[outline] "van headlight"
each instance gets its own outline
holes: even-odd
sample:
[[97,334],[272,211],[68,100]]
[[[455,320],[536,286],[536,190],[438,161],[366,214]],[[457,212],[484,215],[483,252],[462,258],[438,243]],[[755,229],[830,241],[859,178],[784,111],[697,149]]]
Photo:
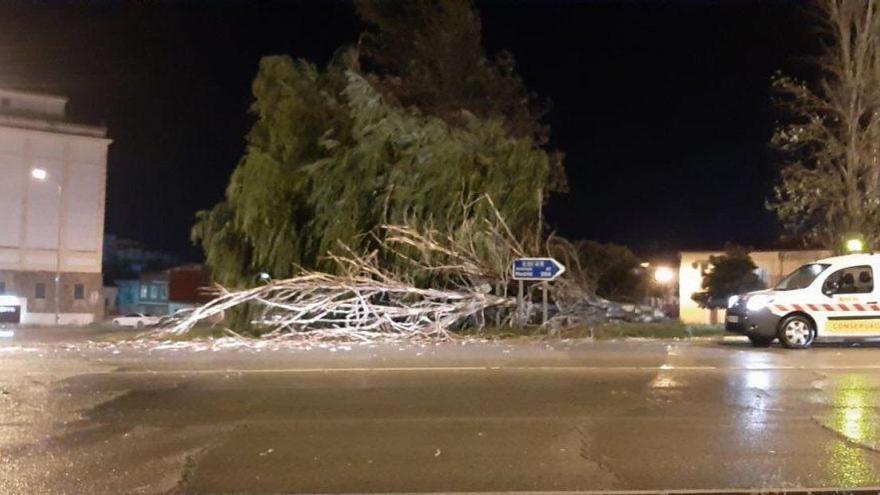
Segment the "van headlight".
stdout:
[[747,301],[746,306],[748,310],[753,311],[757,311],[764,308],[774,300],[771,296],[762,294],[757,294],[759,295],[750,296]]
[[733,307],[738,303],[739,299],[740,299],[738,295],[732,295],[728,300],[728,308],[732,308]]

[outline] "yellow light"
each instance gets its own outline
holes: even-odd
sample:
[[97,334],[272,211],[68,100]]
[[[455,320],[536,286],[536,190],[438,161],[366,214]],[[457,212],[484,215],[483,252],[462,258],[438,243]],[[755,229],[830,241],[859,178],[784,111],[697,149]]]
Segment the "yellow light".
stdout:
[[654,274],[654,278],[657,283],[664,284],[668,283],[672,281],[674,277],[674,273],[672,269],[668,267],[664,266],[660,266],[655,269]]
[[35,168],[31,170],[31,175],[34,179],[44,181],[42,180],[46,180],[48,176],[48,172],[44,169],[40,168]]
[[861,252],[863,249],[863,243],[860,239],[854,238],[846,241],[846,250],[849,252]]

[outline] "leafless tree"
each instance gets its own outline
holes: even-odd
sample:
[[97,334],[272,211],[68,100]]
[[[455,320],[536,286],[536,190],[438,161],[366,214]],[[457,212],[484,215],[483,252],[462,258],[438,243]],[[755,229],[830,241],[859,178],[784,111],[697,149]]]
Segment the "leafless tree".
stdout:
[[787,114],[785,123],[777,127],[771,143],[783,156],[781,179],[775,190],[775,196],[768,205],[789,229],[816,243],[839,249],[845,236],[862,235],[869,244],[880,242],[880,165],[877,160],[880,135],[880,37],[880,14],[877,0],[820,0],[814,3],[821,53],[810,61],[818,77],[809,83],[779,74],[773,81],[776,106]]

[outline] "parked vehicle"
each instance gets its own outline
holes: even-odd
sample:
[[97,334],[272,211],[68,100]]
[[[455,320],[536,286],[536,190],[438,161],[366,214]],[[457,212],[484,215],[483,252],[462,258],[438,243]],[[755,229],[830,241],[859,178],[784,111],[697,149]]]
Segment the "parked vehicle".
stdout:
[[111,323],[115,326],[126,327],[141,328],[154,325],[159,322],[159,317],[153,316],[148,316],[141,313],[134,313],[121,316],[113,319]]
[[725,321],[726,331],[747,335],[754,346],[768,346],[777,338],[787,348],[808,348],[816,339],[880,337],[880,289],[874,283],[874,273],[880,270],[880,256],[871,253],[831,257],[802,266],[783,279],[775,288],[731,297],[729,301]]

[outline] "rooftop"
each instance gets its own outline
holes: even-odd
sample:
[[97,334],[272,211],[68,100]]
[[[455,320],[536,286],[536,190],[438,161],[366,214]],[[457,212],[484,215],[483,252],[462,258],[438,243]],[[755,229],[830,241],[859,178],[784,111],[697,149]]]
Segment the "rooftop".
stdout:
[[66,112],[67,97],[25,91],[14,89],[0,88],[0,127],[7,127],[36,130],[48,132],[101,138],[106,137],[107,132],[105,127],[81,124],[67,121]]

